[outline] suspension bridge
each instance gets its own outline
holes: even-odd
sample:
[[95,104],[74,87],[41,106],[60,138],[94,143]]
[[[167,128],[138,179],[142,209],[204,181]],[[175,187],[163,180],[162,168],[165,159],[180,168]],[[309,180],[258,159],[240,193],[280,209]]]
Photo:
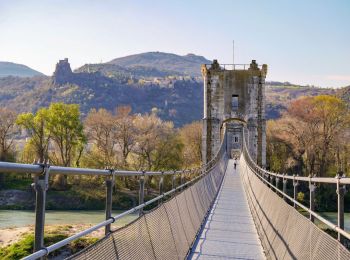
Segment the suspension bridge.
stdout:
[[[197,169],[159,172],[104,170],[61,167],[39,164],[34,165],[0,162],[0,172],[21,174],[30,173],[34,175],[33,186],[36,192],[36,211],[34,252],[23,259],[43,259],[64,246],[99,229],[105,228],[105,236],[97,242],[68,258],[73,259],[328,259],[350,259],[349,245],[350,235],[344,228],[344,200],[345,186],[350,184],[350,178],[339,176],[332,178],[306,177],[274,173],[266,170],[265,134],[263,80],[266,74],[267,67],[259,68],[254,61],[242,70],[227,70],[214,61],[209,68],[202,66],[205,89],[205,107],[203,125],[203,166]],[[105,176],[106,180],[106,220],[90,228],[49,246],[44,245],[45,209],[46,194],[49,183],[49,178],[52,174]],[[116,216],[112,216],[112,194],[114,179],[119,176],[135,176],[139,178],[139,205]],[[314,199],[317,185],[328,183],[334,186],[338,201],[338,223],[332,223],[314,210]],[[159,196],[144,202],[145,176],[159,176]],[[298,187],[301,182],[308,183],[311,204],[307,207],[297,200]],[[127,214],[139,213],[139,217],[123,227],[114,229],[112,225]],[[166,192],[163,186],[164,176],[172,176],[172,188]],[[321,229],[316,220],[326,226],[335,236]],[[148,212],[144,208],[154,205]]]

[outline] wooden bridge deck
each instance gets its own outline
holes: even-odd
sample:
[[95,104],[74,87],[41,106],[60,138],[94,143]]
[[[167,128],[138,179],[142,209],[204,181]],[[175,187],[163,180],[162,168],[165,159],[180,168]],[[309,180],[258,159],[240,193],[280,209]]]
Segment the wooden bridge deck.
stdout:
[[208,219],[195,248],[189,258],[192,259],[265,259],[263,251],[249,208],[239,173],[239,167],[234,171],[234,161],[230,159],[226,172],[222,187],[219,193]]

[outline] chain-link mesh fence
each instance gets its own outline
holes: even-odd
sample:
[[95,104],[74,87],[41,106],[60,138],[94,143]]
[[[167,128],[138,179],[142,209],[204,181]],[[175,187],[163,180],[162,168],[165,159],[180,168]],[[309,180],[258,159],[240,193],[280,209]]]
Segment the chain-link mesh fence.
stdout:
[[71,259],[141,259],[183,259],[185,258],[199,231],[207,213],[208,213],[217,193],[223,178],[227,164],[227,158],[225,149],[223,147],[219,158],[212,167],[202,178],[167,201],[162,203],[152,210],[144,214],[134,221],[123,227],[114,231],[104,238],[70,258]]
[[338,241],[320,229],[313,223],[303,216],[295,209],[287,203],[260,180],[248,165],[243,155],[242,157],[240,174],[242,174],[243,182],[251,212],[266,255],[270,259],[323,259],[327,260],[338,259],[350,259],[350,252]]

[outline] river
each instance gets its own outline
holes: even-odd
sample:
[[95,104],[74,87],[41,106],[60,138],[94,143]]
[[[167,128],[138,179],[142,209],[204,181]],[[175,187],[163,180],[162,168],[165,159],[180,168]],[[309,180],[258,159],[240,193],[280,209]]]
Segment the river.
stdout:
[[[45,221],[47,225],[58,224],[96,224],[100,222],[104,221],[104,211],[57,211],[48,210],[46,213],[46,217]],[[0,229],[12,227],[21,227],[31,225],[35,224],[34,223],[35,216],[33,211],[11,210],[0,210]],[[117,226],[121,226],[130,222],[138,216],[135,214],[131,214],[124,217],[116,222]],[[326,218],[333,223],[337,224],[337,212],[325,212],[320,215]],[[350,213],[345,213],[345,230],[350,231]],[[124,211],[113,211],[113,216],[121,213]]]
[[[97,211],[88,211],[84,210],[70,211],[60,211],[46,210],[45,224],[49,225],[56,224],[96,224],[105,220],[105,212],[101,210]],[[35,216],[34,211],[10,210],[0,210],[0,229],[14,227],[22,227],[34,224]],[[117,226],[121,226],[130,222],[138,216],[135,214],[130,214],[116,221]],[[124,211],[113,211],[113,217],[123,212]]]
[[[337,212],[323,212],[319,214],[334,224],[337,225]],[[350,232],[350,213],[345,213],[344,216],[344,229],[348,232]]]

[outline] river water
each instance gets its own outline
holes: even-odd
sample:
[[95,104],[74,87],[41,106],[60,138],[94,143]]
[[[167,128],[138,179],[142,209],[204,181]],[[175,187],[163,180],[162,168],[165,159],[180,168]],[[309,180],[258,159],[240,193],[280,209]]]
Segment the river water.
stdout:
[[[104,211],[57,211],[47,210],[46,215],[45,224],[49,225],[56,224],[96,224],[105,220]],[[31,225],[35,224],[34,223],[35,216],[33,211],[9,210],[0,210],[0,229],[12,227],[21,227]],[[138,216],[135,214],[131,214],[124,217],[116,222],[117,226],[121,226],[130,222]],[[325,212],[321,215],[326,218],[333,223],[337,224],[337,212]],[[350,231],[350,213],[345,213],[345,230]],[[113,211],[113,217],[121,213],[124,211]]]
[[[46,210],[45,224],[49,225],[56,224],[96,224],[105,220],[105,212],[101,210],[97,211],[79,211],[81,210],[73,211],[60,211]],[[11,210],[0,210],[0,229],[12,227],[22,227],[24,226],[33,225],[35,220],[35,215],[33,211]],[[120,219],[115,222],[119,227],[130,222],[138,216],[135,214],[130,214]],[[123,212],[124,211],[113,211],[113,217]]]
[[[334,224],[337,225],[337,212],[323,212],[319,214]],[[350,213],[345,213],[344,216],[344,229],[349,232],[350,232]]]

